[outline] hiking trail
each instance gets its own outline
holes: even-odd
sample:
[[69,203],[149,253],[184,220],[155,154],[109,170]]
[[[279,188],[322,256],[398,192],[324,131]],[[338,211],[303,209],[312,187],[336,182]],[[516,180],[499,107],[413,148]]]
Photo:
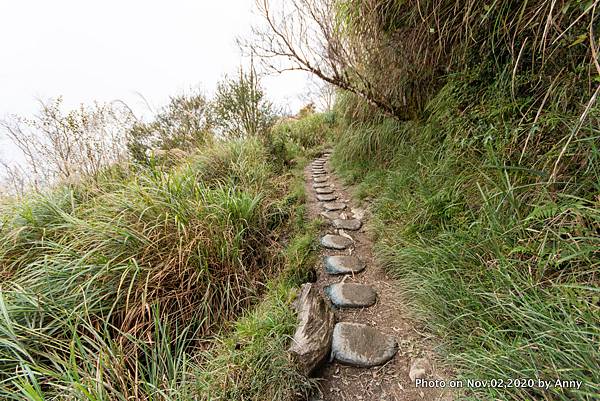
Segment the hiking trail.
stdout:
[[418,378],[431,380],[443,379],[447,373],[435,363],[435,340],[419,331],[419,325],[411,317],[400,285],[383,270],[374,259],[372,250],[373,244],[368,231],[368,210],[355,206],[347,190],[334,175],[329,162],[330,152],[325,152],[305,168],[306,189],[309,219],[324,218],[326,224],[319,240],[321,261],[317,267],[317,280],[315,284],[327,301],[331,302],[334,311],[336,324],[333,332],[331,358],[315,375],[320,378],[319,386],[320,394],[314,394],[310,401],[437,400],[453,400],[449,389],[431,388],[416,388],[414,379]]

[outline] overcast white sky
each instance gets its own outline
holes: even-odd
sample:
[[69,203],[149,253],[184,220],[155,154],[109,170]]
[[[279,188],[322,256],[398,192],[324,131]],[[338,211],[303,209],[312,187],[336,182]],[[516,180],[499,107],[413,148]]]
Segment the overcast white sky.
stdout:
[[[72,107],[95,100],[103,101],[124,100],[138,113],[148,114],[146,106],[136,93],[141,93],[154,108],[164,104],[170,95],[178,94],[191,87],[201,87],[209,94],[224,73],[234,72],[242,60],[234,38],[248,34],[250,24],[258,18],[252,11],[255,0],[0,0],[0,119],[9,114],[30,115],[38,109],[37,100],[63,95],[66,107]],[[302,105],[296,96],[306,87],[303,75],[291,74],[267,79],[265,85],[270,98],[280,104],[288,104],[293,112]],[[0,138],[0,158],[10,152],[5,141]]]

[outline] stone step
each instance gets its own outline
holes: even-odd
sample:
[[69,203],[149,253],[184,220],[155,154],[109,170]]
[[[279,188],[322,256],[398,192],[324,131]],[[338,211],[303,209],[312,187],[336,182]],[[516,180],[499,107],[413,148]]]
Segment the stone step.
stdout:
[[323,208],[327,211],[333,211],[342,210],[346,208],[346,206],[344,203],[336,202],[329,202],[323,204]]
[[313,177],[316,176],[326,175],[328,173],[324,172],[312,172]]
[[385,334],[373,327],[358,323],[342,322],[335,325],[332,341],[332,357],[343,364],[361,367],[371,367],[381,365],[392,359],[396,353],[398,348],[397,342],[394,337]]
[[316,188],[315,191],[318,194],[332,194],[334,191],[334,189],[330,187],[326,187],[322,188]]
[[333,201],[337,199],[337,196],[333,194],[327,194],[319,195],[319,194],[315,197],[320,201],[325,202],[329,202]]
[[324,261],[325,269],[327,273],[332,275],[345,274],[353,274],[358,273],[364,270],[367,264],[358,258],[354,256],[344,255],[336,255],[334,256],[328,256],[324,257]]
[[347,248],[353,244],[353,241],[345,237],[338,235],[327,234],[321,238],[321,245],[329,249],[342,250]]
[[331,211],[327,211],[325,212],[321,212],[320,215],[325,218],[331,220],[333,220],[340,217],[338,212]]
[[377,301],[377,294],[371,286],[365,284],[355,283],[346,283],[342,282],[329,285],[324,289],[325,293],[329,298],[334,306],[340,307],[355,308],[360,308],[372,306]]
[[313,184],[313,188],[317,189],[318,188],[325,188],[330,187],[332,186],[328,183],[326,182],[322,182],[320,183],[315,183]]
[[318,183],[320,183],[328,181],[328,177],[326,176],[318,176],[320,177],[315,177],[313,178],[313,182]]
[[355,231],[360,229],[362,225],[362,221],[355,219],[338,219],[340,218],[332,220],[332,225],[337,229],[341,229]]

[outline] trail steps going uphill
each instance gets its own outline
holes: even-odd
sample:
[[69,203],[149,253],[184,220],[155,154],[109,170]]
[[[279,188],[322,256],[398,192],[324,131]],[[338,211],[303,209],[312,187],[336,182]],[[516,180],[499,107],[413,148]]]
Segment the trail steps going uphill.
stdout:
[[413,361],[428,361],[428,367],[419,377],[430,379],[442,379],[447,375],[431,362],[435,360],[432,341],[419,333],[418,327],[410,317],[398,284],[373,260],[371,239],[365,229],[367,213],[362,209],[353,207],[345,190],[333,175],[329,162],[329,153],[325,153],[305,169],[310,219],[322,218],[326,223],[326,228],[320,239],[322,257],[314,286],[321,291],[321,296],[333,307],[336,323],[332,333],[330,360],[315,374],[321,378],[318,394],[314,394],[310,401],[349,400],[356,401],[387,400],[454,400],[448,389],[416,388],[413,375],[408,376]]

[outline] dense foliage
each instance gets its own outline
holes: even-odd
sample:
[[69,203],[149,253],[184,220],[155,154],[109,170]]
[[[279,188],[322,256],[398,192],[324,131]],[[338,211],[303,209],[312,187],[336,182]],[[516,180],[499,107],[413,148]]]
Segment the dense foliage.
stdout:
[[431,328],[446,340],[448,356],[456,363],[460,377],[509,379],[526,377],[582,381],[581,389],[540,388],[476,389],[476,397],[490,399],[594,399],[600,391],[599,363],[600,319],[598,273],[600,266],[600,173],[598,87],[596,2],[570,1],[486,2],[466,1],[372,1],[364,2],[340,2],[340,17],[348,30],[348,39],[381,50],[366,56],[365,73],[391,88],[386,91],[389,101],[407,108],[402,121],[348,93],[340,97],[335,110],[344,117],[334,158],[339,171],[358,186],[359,195],[372,201],[376,218],[377,256],[406,287]]
[[[0,235],[0,396],[4,399],[166,399],[211,399],[229,388],[214,387],[209,392],[197,378],[210,368],[204,355],[222,341],[213,337],[221,331],[226,339],[234,321],[265,295],[261,312],[252,313],[243,321],[257,325],[251,338],[271,337],[279,343],[243,351],[247,358],[265,358],[275,352],[285,356],[286,339],[293,327],[294,316],[289,306],[294,286],[299,284],[312,241],[304,241],[282,254],[285,244],[295,232],[303,236],[302,191],[291,169],[282,170],[270,163],[270,155],[261,141],[249,139],[208,145],[172,168],[149,166],[118,167],[105,173],[103,180],[60,186],[45,194],[31,194],[19,202],[2,204]],[[294,396],[309,385],[283,357],[263,379],[273,390],[272,400]],[[263,399],[256,383],[238,399]],[[238,367],[239,374],[253,372],[252,364]],[[293,384],[287,380],[271,381],[279,375],[295,377]],[[205,376],[217,381],[222,373],[212,371]],[[220,358],[228,358],[228,350]]]

